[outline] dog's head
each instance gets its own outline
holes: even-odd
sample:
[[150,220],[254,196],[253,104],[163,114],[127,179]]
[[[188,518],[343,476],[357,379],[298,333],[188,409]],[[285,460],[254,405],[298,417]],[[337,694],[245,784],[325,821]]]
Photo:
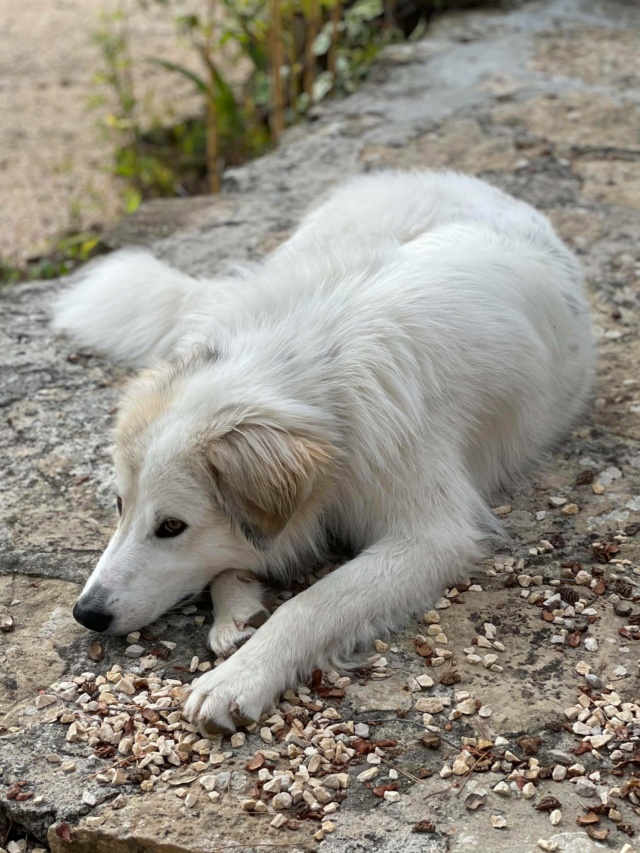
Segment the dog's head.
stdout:
[[199,592],[215,575],[228,568],[251,569],[260,565],[279,537],[308,522],[318,511],[329,482],[334,452],[332,444],[307,427],[288,404],[246,405],[247,394],[237,396],[221,370],[199,351],[160,370],[144,375],[133,384],[121,407],[116,432],[114,454],[117,483],[118,528],[83,590],[73,612],[77,620],[90,629],[116,634],[125,633],[148,624],[177,603]]

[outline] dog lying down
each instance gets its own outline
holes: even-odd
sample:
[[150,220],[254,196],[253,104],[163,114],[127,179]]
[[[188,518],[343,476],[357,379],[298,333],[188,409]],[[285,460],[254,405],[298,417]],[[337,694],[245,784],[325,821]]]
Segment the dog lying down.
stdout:
[[[54,324],[85,345],[146,369],[131,385],[120,407],[115,434],[119,526],[75,605],[74,615],[87,628],[120,635],[148,624],[178,602],[210,585],[216,617],[208,641],[217,653],[250,637],[228,660],[196,681],[185,706],[188,717],[232,729],[238,718],[258,719],[280,692],[317,668],[344,663],[359,649],[429,606],[480,557],[484,539],[501,531],[490,510],[490,495],[532,468],[580,415],[591,390],[594,358],[587,304],[578,263],[541,214],[475,178],[449,173],[391,172],[358,177],[333,193],[265,263],[202,281],[172,269],[142,250],[124,250],[88,268],[82,281],[58,298]],[[297,567],[322,558],[330,532],[351,543],[356,557],[283,605],[255,631],[256,614],[264,616],[260,579],[286,580]]]

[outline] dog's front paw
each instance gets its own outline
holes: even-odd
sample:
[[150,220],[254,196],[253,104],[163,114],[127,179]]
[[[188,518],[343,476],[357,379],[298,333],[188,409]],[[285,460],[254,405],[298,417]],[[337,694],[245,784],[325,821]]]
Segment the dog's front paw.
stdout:
[[256,671],[254,666],[242,664],[235,655],[215,669],[202,676],[192,683],[185,707],[185,714],[193,723],[212,724],[229,731],[234,731],[236,726],[259,720],[262,713],[272,702],[276,691],[282,686],[265,671]]
[[269,612],[261,605],[256,612],[255,604],[249,608],[245,608],[246,612],[234,613],[233,619],[221,620],[216,619],[208,634],[208,646],[216,655],[225,656],[246,642],[269,617]]
[[252,636],[256,629],[250,626],[245,626],[242,630],[238,628],[236,624],[232,622],[230,623],[214,623],[209,632],[207,644],[211,651],[218,656],[226,656],[239,647],[248,639]]

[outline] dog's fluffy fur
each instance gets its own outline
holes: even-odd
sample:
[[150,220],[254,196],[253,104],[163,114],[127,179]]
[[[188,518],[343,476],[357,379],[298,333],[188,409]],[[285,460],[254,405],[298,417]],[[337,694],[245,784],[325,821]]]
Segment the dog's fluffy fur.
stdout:
[[[291,239],[261,265],[207,281],[193,280],[142,251],[125,250],[89,268],[83,281],[59,299],[55,324],[84,344],[135,365],[155,365],[133,383],[122,405],[116,430],[115,461],[123,511],[119,527],[82,593],[82,605],[110,613],[112,633],[123,633],[151,621],[182,598],[211,582],[218,618],[210,639],[217,650],[254,632],[246,623],[260,606],[260,587],[250,577],[286,576],[293,566],[323,554],[328,530],[350,541],[359,555],[284,605],[227,661],[199,679],[187,703],[188,714],[231,727],[234,711],[255,720],[279,691],[328,661],[340,660],[430,604],[480,556],[482,540],[498,529],[488,504],[489,496],[537,463],[580,414],[590,392],[594,361],[588,310],[578,263],[539,212],[478,180],[456,174],[386,172],[354,179],[307,217]],[[180,519],[189,527],[174,539],[153,535],[166,517]]]

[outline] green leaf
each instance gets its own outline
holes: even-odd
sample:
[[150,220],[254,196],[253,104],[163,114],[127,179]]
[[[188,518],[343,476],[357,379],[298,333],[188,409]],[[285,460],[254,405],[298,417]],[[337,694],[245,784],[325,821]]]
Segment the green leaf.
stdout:
[[205,80],[189,69],[182,65],[166,60],[158,58],[151,58],[147,61],[179,74],[192,82],[200,93],[206,96],[209,94],[209,88]]
[[324,99],[331,90],[333,86],[334,82],[333,74],[328,71],[324,71],[316,78],[313,84],[311,93],[313,102],[317,103]]
[[315,56],[321,56],[327,53],[331,45],[331,36],[329,30],[325,27],[318,35],[313,42],[312,51]]

